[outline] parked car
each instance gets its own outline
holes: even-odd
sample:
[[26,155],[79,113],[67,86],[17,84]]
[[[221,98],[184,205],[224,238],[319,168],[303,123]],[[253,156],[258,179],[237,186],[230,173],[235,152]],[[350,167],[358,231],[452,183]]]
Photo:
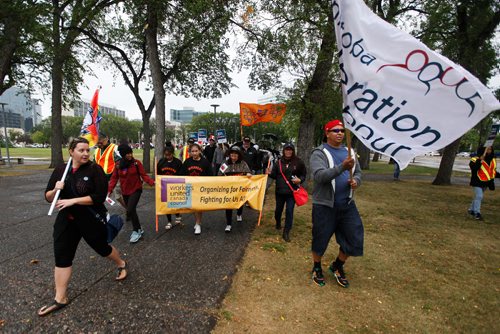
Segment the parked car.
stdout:
[[436,151],[432,151],[434,152],[430,152],[423,154],[426,156],[440,156],[440,153]]
[[470,157],[471,153],[469,152],[460,152],[456,155],[459,157]]

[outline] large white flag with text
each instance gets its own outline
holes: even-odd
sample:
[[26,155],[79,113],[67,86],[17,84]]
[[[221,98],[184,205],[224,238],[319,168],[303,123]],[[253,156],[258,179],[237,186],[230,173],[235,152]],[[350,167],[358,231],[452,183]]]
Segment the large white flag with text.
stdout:
[[359,139],[370,149],[393,157],[399,164],[401,168],[405,168],[413,157],[442,148],[457,139],[474,126],[491,112],[500,108],[500,104],[488,88],[470,73],[445,57],[433,51],[413,37],[381,19],[368,8],[362,0],[333,0],[333,11],[338,49],[340,56],[340,66],[344,103],[343,115],[345,126],[356,134]]

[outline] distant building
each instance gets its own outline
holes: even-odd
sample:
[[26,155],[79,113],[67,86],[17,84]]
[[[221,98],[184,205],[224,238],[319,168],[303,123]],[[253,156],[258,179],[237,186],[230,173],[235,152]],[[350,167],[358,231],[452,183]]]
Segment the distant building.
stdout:
[[6,103],[2,110],[0,106],[0,127],[4,127],[4,119],[6,122],[6,127],[12,129],[21,130],[24,132],[28,132],[32,130],[34,126],[38,125],[41,121],[42,117],[40,104],[38,99],[32,98],[30,92],[27,90],[16,87],[11,87],[0,96],[0,103]]
[[[90,101],[86,100],[82,100],[78,101],[72,101],[72,108],[63,110],[62,115],[67,116],[84,117],[88,111],[90,107]],[[123,118],[126,118],[124,110],[117,109],[115,106],[109,105],[99,102],[99,110],[103,116],[108,115],[112,115]]]
[[190,107],[185,107],[181,110],[177,109],[170,109],[170,121],[173,122],[178,122],[184,124],[191,123],[193,118],[193,117],[205,114],[207,114],[207,112],[203,112],[195,111],[194,108]]

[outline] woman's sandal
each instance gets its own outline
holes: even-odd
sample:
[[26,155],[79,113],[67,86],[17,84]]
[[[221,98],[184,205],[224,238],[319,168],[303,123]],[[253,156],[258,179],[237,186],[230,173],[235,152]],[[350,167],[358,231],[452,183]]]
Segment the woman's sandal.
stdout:
[[[125,260],[124,263],[125,263],[123,267],[118,267],[118,272],[116,277],[115,280],[119,281],[123,280],[128,276],[127,267],[127,263]],[[124,276],[123,274],[124,272]]]
[[51,313],[53,313],[63,308],[69,304],[69,302],[67,303],[60,303],[55,300],[50,304],[46,305],[39,309],[37,313],[39,317],[40,316],[45,316]]

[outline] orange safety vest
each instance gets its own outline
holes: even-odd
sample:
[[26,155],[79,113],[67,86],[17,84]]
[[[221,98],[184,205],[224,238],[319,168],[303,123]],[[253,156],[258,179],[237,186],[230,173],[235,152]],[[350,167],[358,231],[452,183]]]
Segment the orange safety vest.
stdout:
[[103,169],[106,175],[107,174],[111,174],[115,168],[115,164],[114,153],[116,145],[112,143],[110,143],[106,149],[102,153],[100,148],[97,148],[95,154],[95,160]]
[[478,170],[477,175],[480,181],[486,182],[491,180],[495,178],[496,170],[496,162],[494,158],[493,158],[490,163],[489,165],[484,161],[485,160],[481,161],[481,168]]

